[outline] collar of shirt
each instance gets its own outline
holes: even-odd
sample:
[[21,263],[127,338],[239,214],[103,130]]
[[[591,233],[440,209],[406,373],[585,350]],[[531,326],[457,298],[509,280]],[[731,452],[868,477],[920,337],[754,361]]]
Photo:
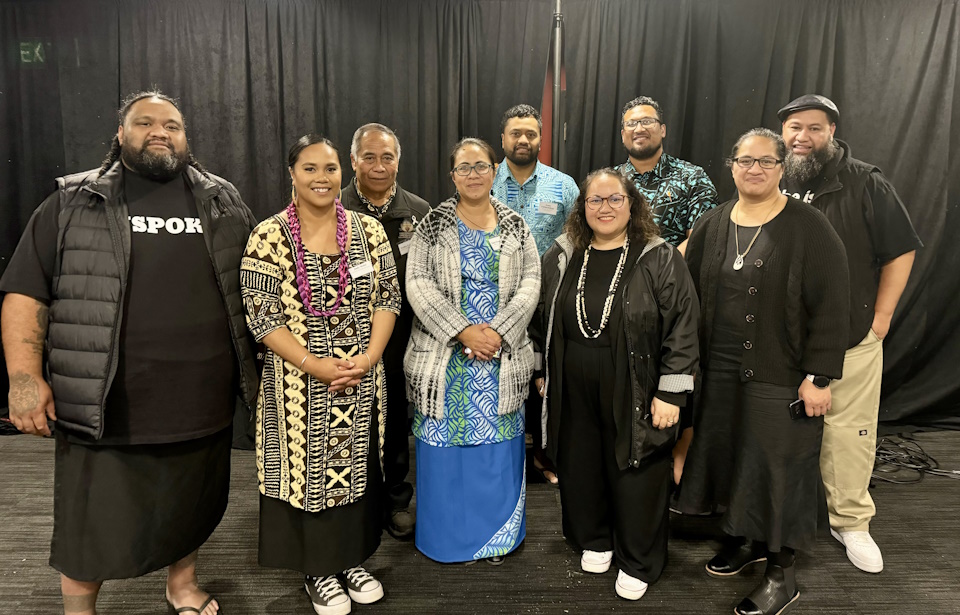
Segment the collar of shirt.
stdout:
[[538,160],[532,173],[522,185],[517,181],[512,172],[505,158],[498,167],[497,174],[502,176],[516,184],[522,188],[532,181],[537,178],[541,170],[542,163]]
[[642,177],[646,175],[651,174],[661,179],[667,175],[672,165],[672,157],[663,151],[656,165],[651,171],[644,173],[639,172],[632,163],[629,158],[622,167],[624,176],[632,180],[638,176]]
[[356,191],[360,200],[367,208],[371,212],[378,218],[384,214],[393,202],[397,192],[397,184],[395,181],[387,200],[383,206],[376,206],[363,194],[360,188],[356,176],[353,180]]

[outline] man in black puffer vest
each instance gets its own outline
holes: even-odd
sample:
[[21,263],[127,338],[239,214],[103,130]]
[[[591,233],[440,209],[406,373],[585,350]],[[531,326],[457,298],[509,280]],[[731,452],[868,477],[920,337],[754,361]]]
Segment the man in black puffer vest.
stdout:
[[120,125],[111,151],[100,169],[57,179],[57,190],[34,212],[0,284],[5,295],[0,320],[10,382],[10,417],[22,432],[50,436],[47,418],[56,422],[54,520],[50,564],[60,572],[65,613],[94,614],[98,591],[103,580],[136,577],[168,566],[166,598],[173,607],[209,615],[218,612],[218,602],[197,587],[196,553],[220,522],[227,504],[233,415],[237,400],[249,411],[257,392],[257,377],[239,289],[239,262],[255,220],[232,184],[203,170],[189,152],[183,118],[174,100],[158,92],[141,92],[128,98],[120,110]]

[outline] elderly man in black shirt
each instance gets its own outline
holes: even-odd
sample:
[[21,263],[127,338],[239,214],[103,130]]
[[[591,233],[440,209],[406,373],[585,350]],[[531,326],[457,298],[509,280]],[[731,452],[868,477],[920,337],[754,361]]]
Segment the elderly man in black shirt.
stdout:
[[387,530],[394,538],[404,538],[413,534],[415,527],[415,514],[409,510],[414,488],[406,479],[410,467],[408,435],[409,431],[403,356],[413,323],[413,312],[406,298],[405,283],[406,261],[415,227],[431,209],[426,201],[401,187],[397,181],[401,147],[395,132],[382,124],[368,123],[357,129],[352,139],[350,159],[355,176],[342,193],[341,200],[346,208],[376,217],[383,226],[391,243],[403,298],[402,308],[383,356],[386,375],[387,414],[383,451],[385,505]]
[[833,408],[826,414],[821,454],[821,472],[826,490],[832,536],[845,545],[848,558],[859,569],[877,574],[883,567],[882,554],[869,532],[869,524],[876,510],[868,489],[874,462],[883,363],[882,341],[889,331],[894,311],[908,280],[916,250],[922,246],[906,210],[894,189],[877,167],[853,158],[849,144],[834,138],[840,111],[832,101],[821,95],[801,95],[778,112],[787,149],[781,191],[810,204],[824,213],[843,241],[849,265],[851,296],[850,336],[841,379],[832,383],[822,375],[809,373],[808,377],[817,387],[831,386]]
[[22,432],[49,436],[48,419],[56,421],[53,529],[50,564],[60,572],[64,611],[73,615],[93,615],[102,580],[136,577],[167,566],[166,600],[176,611],[212,615],[220,610],[217,601],[197,586],[196,553],[220,522],[227,504],[230,473],[231,424],[238,395],[248,411],[257,392],[257,377],[243,315],[238,273],[241,256],[254,219],[231,183],[204,171],[189,152],[183,117],[174,100],[158,92],[141,92],[128,98],[119,112],[120,127],[102,168],[57,179],[58,189],[36,209],[0,282],[3,293],[2,337],[10,380],[10,417]]

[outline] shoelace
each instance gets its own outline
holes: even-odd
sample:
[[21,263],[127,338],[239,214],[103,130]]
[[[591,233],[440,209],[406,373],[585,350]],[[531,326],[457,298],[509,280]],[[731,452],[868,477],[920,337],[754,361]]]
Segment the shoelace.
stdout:
[[314,578],[314,585],[320,595],[321,599],[325,600],[338,593],[344,593],[335,575],[331,575],[323,578],[317,577]]
[[348,581],[355,586],[359,588],[368,581],[375,580],[373,576],[362,567],[356,567],[347,570],[345,573]]
[[873,541],[870,539],[869,534],[858,532],[854,532],[844,536],[844,541],[845,543],[849,541],[855,543],[859,546],[869,547],[873,546]]

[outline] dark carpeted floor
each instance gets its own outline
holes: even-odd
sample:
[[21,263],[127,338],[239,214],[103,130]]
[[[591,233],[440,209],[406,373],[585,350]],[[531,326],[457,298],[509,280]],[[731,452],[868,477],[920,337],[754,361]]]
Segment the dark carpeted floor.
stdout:
[[[547,484],[530,482],[527,503],[527,537],[523,546],[497,568],[482,562],[469,566],[436,564],[417,552],[412,542],[399,542],[384,534],[382,546],[366,565],[386,586],[386,598],[376,605],[352,607],[355,614],[474,613],[683,613],[730,614],[738,600],[755,585],[761,570],[727,580],[710,579],[702,568],[718,544],[709,538],[710,524],[701,520],[675,518],[669,565],[660,581],[637,603],[624,602],[614,594],[615,570],[603,575],[586,575],[579,570],[579,558],[560,537],[559,491]],[[930,614],[960,613],[960,481],[929,476],[917,485],[878,484],[873,491],[879,512],[871,530],[884,552],[886,568],[881,575],[868,575],[849,565],[838,542],[824,538],[813,553],[801,555],[798,566],[802,597],[797,612],[823,615]],[[3,473],[0,484],[0,612],[4,615],[48,615],[61,612],[58,576],[47,564],[52,518],[53,441],[23,436],[0,437]],[[297,573],[259,568],[257,564],[257,495],[253,453],[235,450],[231,503],[223,522],[200,554],[201,585],[219,597],[224,615],[313,613]],[[98,612],[102,615],[165,613],[163,571],[139,579],[107,582],[101,593]],[[960,469],[960,432],[919,434],[918,441],[946,469]]]

